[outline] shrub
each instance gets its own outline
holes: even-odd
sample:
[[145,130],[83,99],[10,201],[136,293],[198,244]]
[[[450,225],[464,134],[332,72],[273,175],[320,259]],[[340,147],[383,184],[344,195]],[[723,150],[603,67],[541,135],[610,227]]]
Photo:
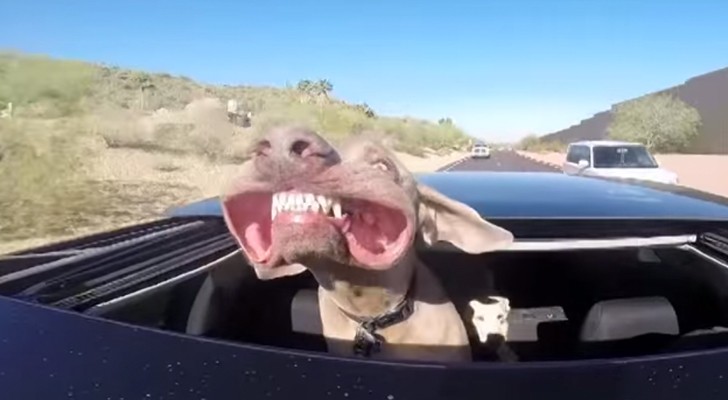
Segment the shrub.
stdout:
[[88,210],[102,205],[101,199],[84,181],[83,153],[80,144],[81,135],[69,134],[76,126],[58,127],[52,131],[43,126],[15,121],[0,120],[0,179],[3,183],[3,189],[0,193],[0,220],[2,224],[0,231],[0,240],[29,238],[38,235],[60,235],[72,233],[77,226],[89,225]]
[[686,150],[699,133],[701,118],[697,110],[672,94],[657,94],[647,96],[618,105],[614,111],[613,119],[608,129],[609,137],[616,140],[622,140],[642,143],[655,152],[680,152]]

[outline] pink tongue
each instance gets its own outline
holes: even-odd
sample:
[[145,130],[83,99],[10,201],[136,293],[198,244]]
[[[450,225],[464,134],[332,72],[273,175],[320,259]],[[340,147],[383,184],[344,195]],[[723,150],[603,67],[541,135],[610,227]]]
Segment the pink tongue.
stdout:
[[370,213],[366,213],[362,215],[362,218],[363,220],[366,224],[371,226],[375,224],[376,221],[374,215]]
[[[387,245],[396,240],[397,234],[392,230],[391,222],[384,218],[377,220],[377,217],[371,213],[363,213],[356,216],[354,221],[351,225],[350,231],[355,240],[354,246],[356,247],[355,252],[369,253],[373,256],[379,255],[387,250]],[[391,237],[388,237],[387,232],[391,233]]]
[[255,257],[260,261],[264,259],[267,252],[266,249],[268,246],[265,240],[263,229],[259,223],[253,222],[246,227],[244,233],[245,241],[248,245]]

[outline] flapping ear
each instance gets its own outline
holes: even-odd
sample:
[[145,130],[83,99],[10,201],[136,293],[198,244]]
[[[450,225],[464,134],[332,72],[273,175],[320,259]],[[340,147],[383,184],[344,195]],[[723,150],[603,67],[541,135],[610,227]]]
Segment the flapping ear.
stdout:
[[499,250],[508,247],[514,240],[512,233],[485,220],[472,208],[462,203],[452,199],[423,184],[418,184],[419,200],[419,228],[422,239],[430,246],[439,241],[449,242],[467,253],[476,254]]

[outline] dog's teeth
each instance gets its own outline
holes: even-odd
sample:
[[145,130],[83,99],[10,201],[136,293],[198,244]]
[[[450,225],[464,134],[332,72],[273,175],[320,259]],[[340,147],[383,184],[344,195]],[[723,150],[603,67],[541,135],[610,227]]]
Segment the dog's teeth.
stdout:
[[313,212],[318,213],[320,208],[319,204],[316,199],[315,195],[311,194],[306,194],[304,197],[305,206],[305,210]]
[[272,196],[271,215],[271,220],[275,219],[276,215],[282,210],[283,205],[282,200],[285,194],[281,193],[277,193]]
[[286,198],[286,202],[284,208],[285,211],[295,211],[296,201],[296,195],[294,194],[288,194]]
[[294,196],[295,198],[295,203],[294,210],[299,212],[307,210],[306,209],[306,207],[304,194],[299,193]]
[[321,195],[318,195],[314,198],[316,198],[316,203],[320,206],[321,212],[328,215],[331,209],[332,202],[331,199]]
[[284,192],[279,192],[272,195],[271,218],[273,219],[282,212],[308,212],[321,213],[325,215],[330,215],[333,213],[333,217],[341,218],[341,206],[339,202],[325,196],[308,193]]
[[340,219],[343,217],[341,204],[339,202],[335,202],[332,206],[332,210],[333,212],[334,218]]

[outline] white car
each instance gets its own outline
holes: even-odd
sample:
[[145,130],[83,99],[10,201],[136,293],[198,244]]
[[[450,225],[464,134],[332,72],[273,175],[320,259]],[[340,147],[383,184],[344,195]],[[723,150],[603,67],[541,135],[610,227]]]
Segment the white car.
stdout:
[[678,184],[678,174],[660,167],[655,159],[644,145],[638,143],[603,140],[605,141],[583,141],[571,143],[568,147],[566,159],[562,166],[563,173],[570,175],[575,175],[605,177],[645,180],[669,184]]
[[477,144],[472,147],[471,152],[471,157],[474,158],[490,158],[491,152],[490,148],[486,145],[482,144]]

